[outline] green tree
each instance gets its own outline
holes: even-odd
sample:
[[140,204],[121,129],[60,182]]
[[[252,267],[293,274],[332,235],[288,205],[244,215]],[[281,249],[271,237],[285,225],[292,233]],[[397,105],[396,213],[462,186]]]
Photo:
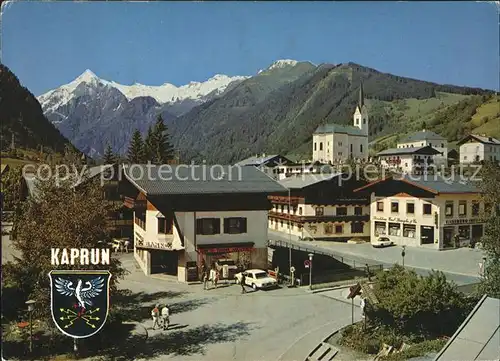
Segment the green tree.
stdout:
[[2,177],[1,181],[2,203],[2,209],[12,211],[14,211],[21,199],[21,188],[22,184],[21,180],[22,176],[22,167],[11,167]]
[[409,334],[427,336],[440,336],[446,334],[451,335],[463,321],[472,308],[474,303],[458,290],[455,284],[448,282],[442,272],[432,271],[428,277],[424,277],[397,265],[389,271],[380,273],[374,291],[379,301],[376,307],[370,306],[367,313],[369,319],[382,326],[387,326],[407,335]]
[[173,159],[174,159],[174,150],[172,145],[171,145],[167,127],[164,123],[163,118],[159,115],[152,131],[152,137],[150,145],[151,157],[151,162],[154,164],[164,164]]
[[152,163],[154,153],[153,148],[154,150],[154,140],[153,127],[150,125],[148,129],[147,135],[144,142],[144,149],[145,157],[146,161],[151,161]]
[[144,143],[141,134],[137,128],[133,134],[128,150],[127,157],[128,162],[134,164],[139,164],[145,162]]
[[108,143],[107,147],[106,147],[103,159],[104,164],[112,164],[116,163],[117,160],[116,157],[113,152],[110,144]]
[[[74,186],[76,179],[72,177],[51,177],[44,174],[43,181],[35,181],[37,193],[22,203],[21,210],[15,219],[16,231],[16,237],[12,242],[14,248],[19,254],[15,260],[4,265],[4,270],[5,285],[15,288],[23,294],[26,299],[30,298],[37,301],[36,317],[52,325],[50,307],[50,283],[47,273],[55,267],[51,264],[51,248],[101,248],[104,241],[109,240],[107,215],[113,210],[112,204],[105,199],[98,180],[93,179],[80,186],[75,193]],[[96,265],[88,265],[84,266],[76,265],[59,265],[59,269],[104,269],[108,268],[112,275],[110,285],[111,297],[115,293],[118,280],[124,276],[125,272],[119,260],[112,257],[110,266]]]
[[484,275],[478,290],[482,294],[487,294],[491,297],[500,298],[500,213],[499,209],[500,199],[500,167],[492,162],[488,162],[481,168],[481,182],[479,182],[482,192],[482,196],[485,203],[497,208],[489,209],[493,214],[485,214],[486,222],[484,235],[481,240],[482,245],[486,255],[486,260],[484,270]]

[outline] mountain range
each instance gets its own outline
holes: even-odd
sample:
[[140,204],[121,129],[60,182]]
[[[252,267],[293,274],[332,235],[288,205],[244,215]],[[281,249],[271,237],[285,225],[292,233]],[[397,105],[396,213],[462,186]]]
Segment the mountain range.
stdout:
[[[317,65],[293,60],[278,60],[252,77],[216,75],[204,82],[195,82],[179,87],[166,83],[160,86],[124,85],[101,79],[88,70],[71,82],[38,97],[47,118],[81,150],[91,155],[101,154],[108,142],[117,153],[125,153],[133,130],[138,128],[143,134],[159,114],[165,119],[175,146],[184,162],[192,160],[222,163],[233,162],[259,152],[293,154],[308,158],[312,134],[319,125],[327,123],[350,124],[361,82],[364,88],[370,113],[370,137],[372,141],[394,133],[404,133],[421,127],[425,119],[431,123],[433,114],[474,96],[491,95],[492,91],[482,89],[439,84],[387,74],[355,63]],[[444,129],[452,139],[461,136],[460,131]]]

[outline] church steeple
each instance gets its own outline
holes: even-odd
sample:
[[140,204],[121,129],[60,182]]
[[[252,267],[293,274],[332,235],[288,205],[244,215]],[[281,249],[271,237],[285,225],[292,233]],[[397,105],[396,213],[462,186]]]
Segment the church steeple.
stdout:
[[360,110],[363,108],[364,104],[364,96],[363,83],[361,82],[360,86],[359,95],[358,106]]

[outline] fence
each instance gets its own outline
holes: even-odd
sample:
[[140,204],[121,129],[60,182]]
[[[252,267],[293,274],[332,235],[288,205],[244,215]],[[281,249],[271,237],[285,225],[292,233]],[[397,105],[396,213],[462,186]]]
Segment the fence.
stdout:
[[[383,265],[380,264],[376,265],[368,265],[368,271],[366,267],[356,267],[349,270],[322,271],[318,271],[316,275],[314,272],[314,268],[313,267],[312,280],[312,284],[332,283],[335,282],[347,281],[362,278],[369,278],[373,276],[378,272],[383,270]],[[301,285],[308,285],[309,281],[310,273],[308,272],[306,273],[302,273],[299,277]]]

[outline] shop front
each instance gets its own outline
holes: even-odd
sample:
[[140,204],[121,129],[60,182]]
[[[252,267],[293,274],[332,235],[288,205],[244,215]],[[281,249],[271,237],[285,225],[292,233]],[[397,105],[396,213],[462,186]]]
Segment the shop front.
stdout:
[[255,250],[253,242],[247,242],[243,243],[238,243],[230,244],[226,243],[222,244],[210,244],[198,245],[197,249],[198,259],[198,264],[201,268],[205,264],[207,268],[214,267],[218,260],[226,259],[233,260],[239,270],[249,269],[252,268],[253,262],[253,253]]

